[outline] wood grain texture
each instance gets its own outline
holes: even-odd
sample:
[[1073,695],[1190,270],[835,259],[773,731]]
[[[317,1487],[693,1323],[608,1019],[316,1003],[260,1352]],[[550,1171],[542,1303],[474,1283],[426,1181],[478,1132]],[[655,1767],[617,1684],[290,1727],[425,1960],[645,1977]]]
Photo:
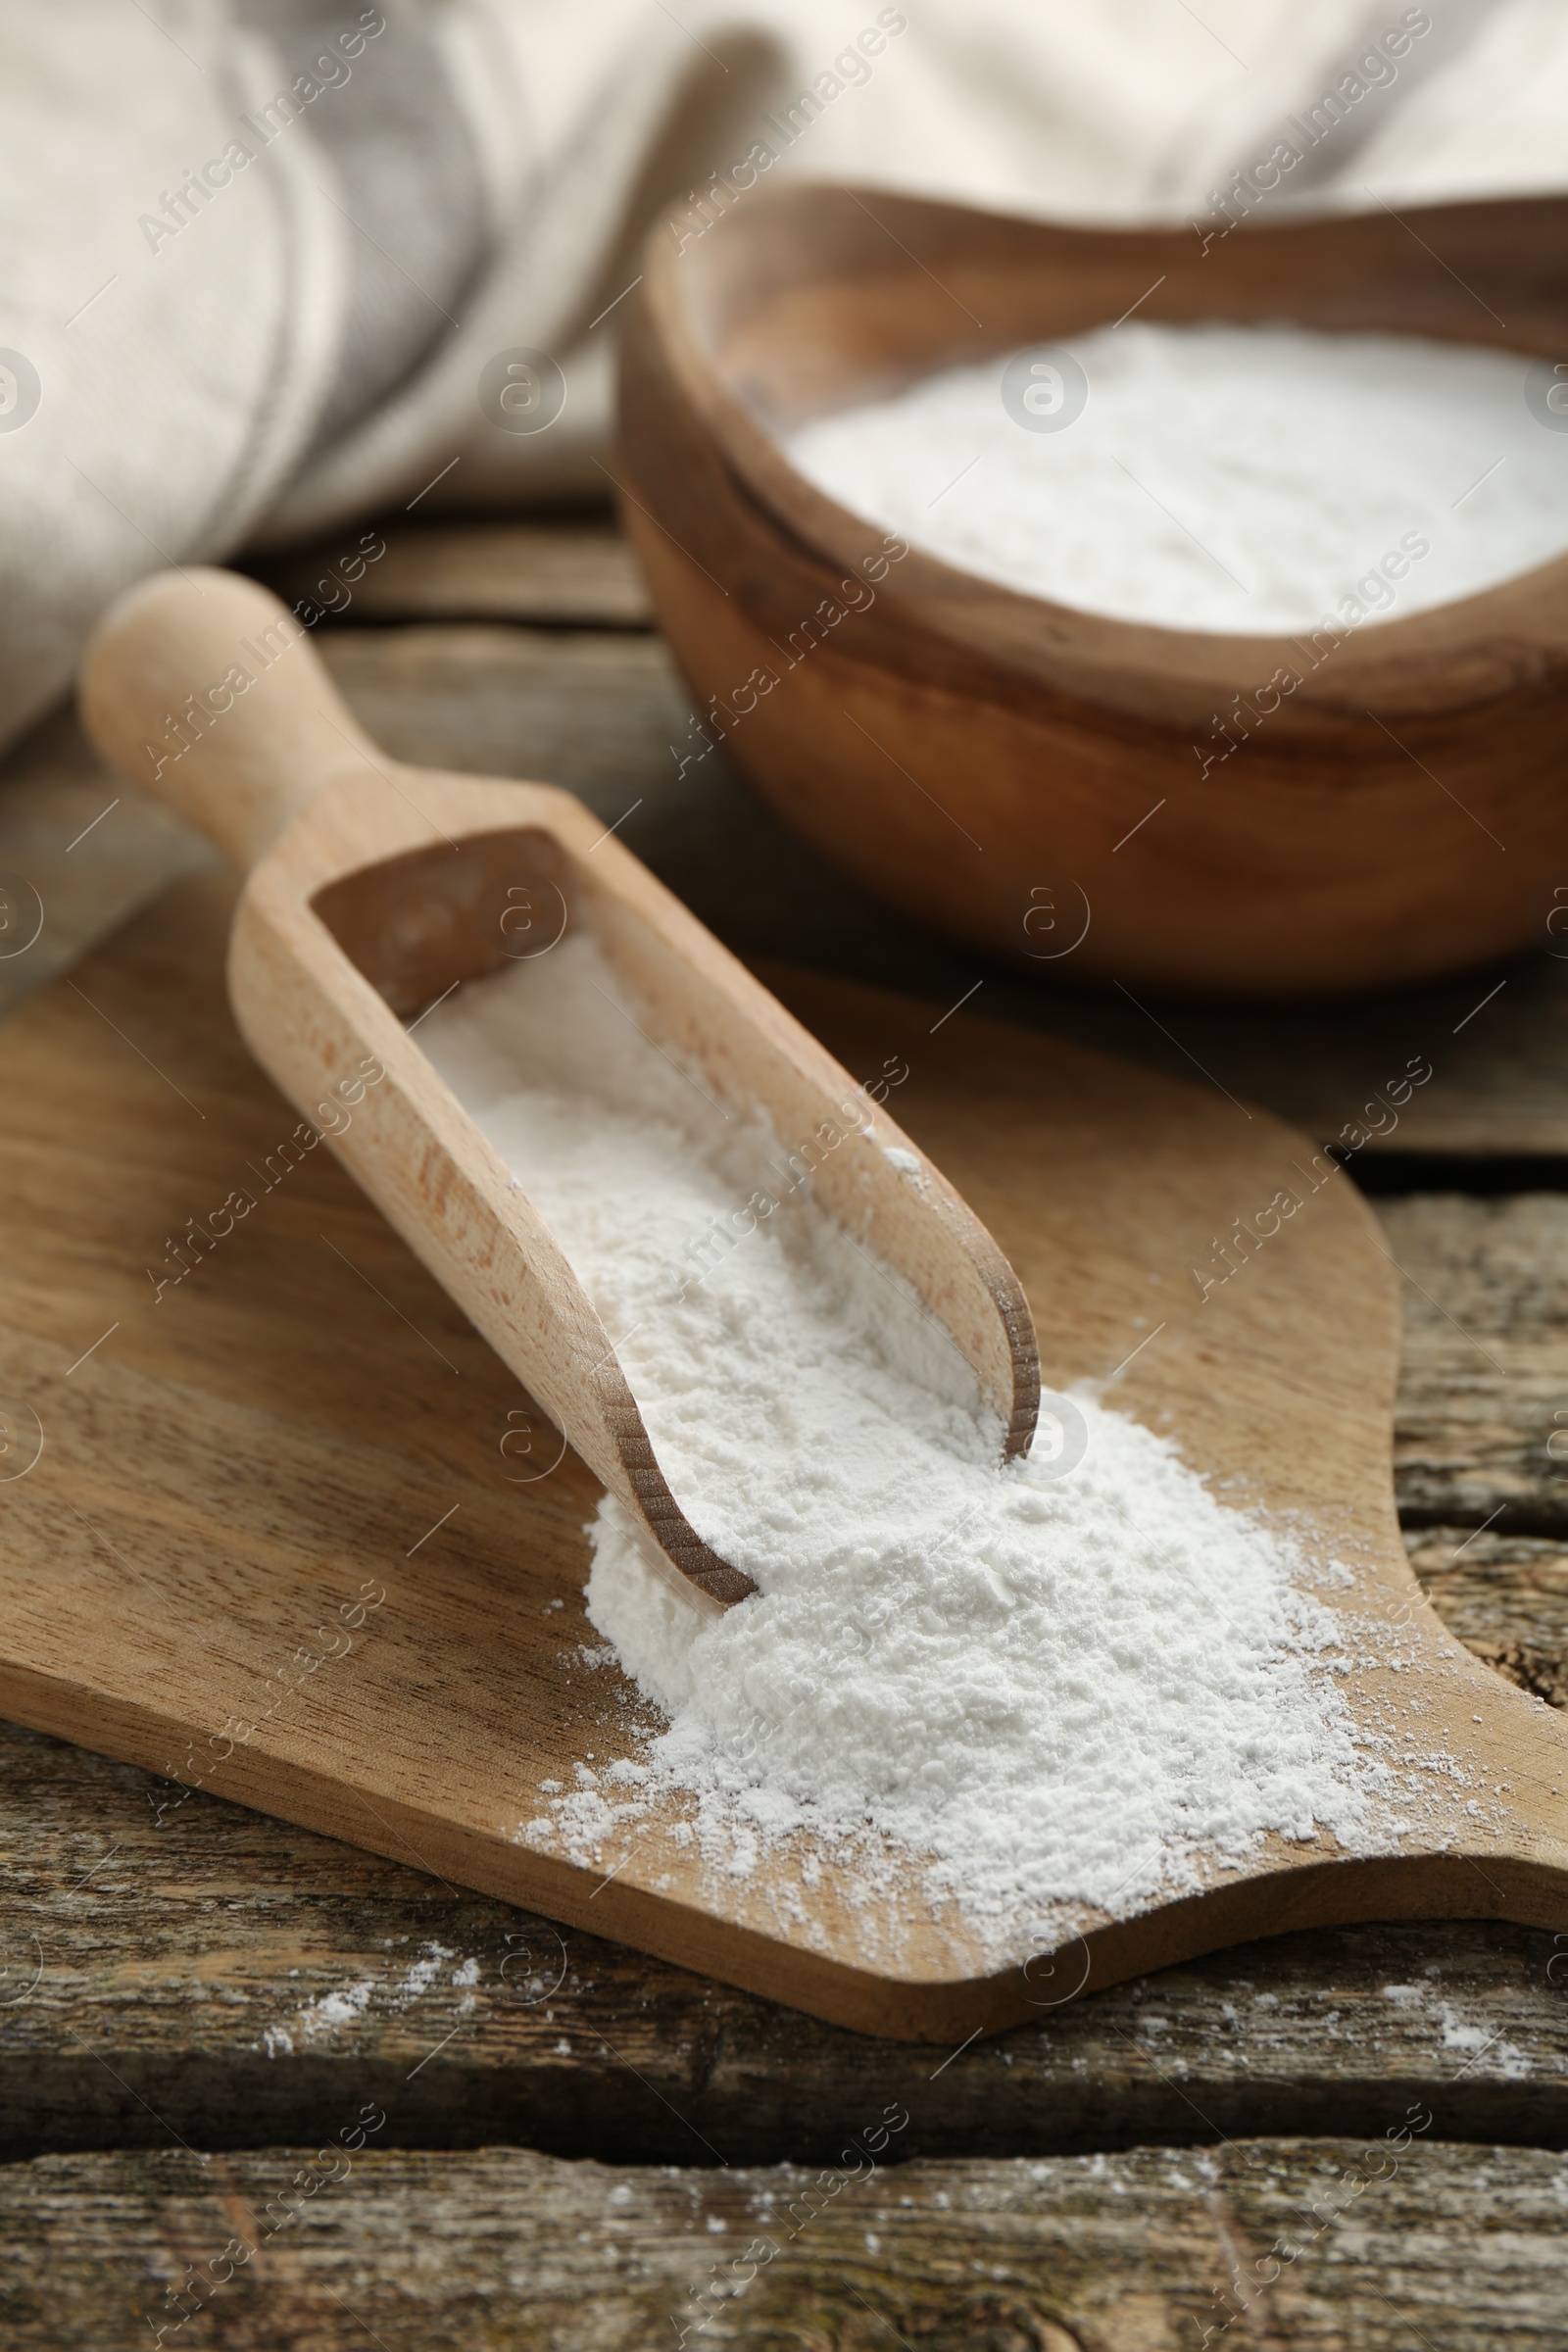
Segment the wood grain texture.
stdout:
[[1472,1528],[1433,1526],[1406,1530],[1406,1544],[1416,1575],[1446,1625],[1481,1659],[1556,1707],[1568,1709],[1568,1558],[1559,1540],[1518,1537]]
[[[1243,636],[1144,626],[1015,592],[906,545],[825,496],[791,465],[783,440],[796,423],[889,393],[933,370],[1060,342],[1139,309],[1143,319],[1290,319],[1317,328],[1378,327],[1548,354],[1568,332],[1560,198],[1424,208],[1418,229],[1385,208],[1307,220],[1250,220],[1206,250],[1189,229],[1085,229],[868,190],[800,184],[762,189],[685,251],[662,226],[648,239],[620,348],[623,510],[672,650],[738,764],[781,814],[870,892],[939,932],[1018,968],[1073,933],[1082,975],[1242,1000],[1334,995],[1480,966],[1537,937],[1549,905],[1562,823],[1559,750],[1568,696],[1568,562],[1556,560],[1476,595],[1364,629]],[[1483,275],[1509,312],[1508,325],[1463,282]]]
[[[285,1170],[175,1292],[154,1303],[147,1270],[170,1234],[196,1227],[292,1125],[241,1052],[215,983],[227,906],[210,883],[155,910],[67,989],[35,1001],[0,1039],[0,1061],[17,1113],[7,1158],[8,1390],[35,1400],[50,1443],[34,1474],[0,1488],[17,1567],[3,1689],[7,1711],[473,1885],[876,2030],[939,2039],[1028,2015],[1039,1987],[981,1958],[956,1924],[901,1921],[886,1963],[868,1955],[866,1914],[821,1910],[828,1950],[804,1959],[757,1888],[713,1885],[658,1830],[571,1861],[514,1840],[538,1808],[537,1784],[620,1743],[618,1679],[579,1665],[582,1523],[593,1489],[574,1464],[527,1489],[507,1486],[506,1414],[527,1406],[495,1358],[322,1156]],[[1263,1255],[1210,1307],[1191,1302],[1190,1265],[1235,1201],[1267,1201],[1291,1158],[1292,1140],[1206,1099],[958,1015],[934,1031],[927,1006],[803,977],[792,991],[803,1016],[859,1064],[906,1053],[909,1125],[929,1138],[1007,1244],[1027,1290],[1051,1300],[1045,1370],[1054,1384],[1112,1369],[1160,1318],[1170,1336],[1138,1354],[1123,1394],[1146,1416],[1169,1410],[1192,1455],[1243,1494],[1334,1521],[1359,1544],[1357,1604],[1405,1609],[1413,1591],[1394,1524],[1385,1435],[1396,1372],[1392,1280],[1346,1178],[1328,1177],[1298,1237]],[[1488,1738],[1518,1802],[1420,1830],[1449,1857],[1425,1869],[1303,1868],[1300,1847],[1139,1923],[1090,1931],[1099,1983],[1213,1943],[1354,1914],[1510,1912],[1550,1921],[1556,1719],[1470,1662],[1418,1608],[1414,1665],[1460,1752]],[[293,1663],[368,1590],[383,1593],[322,1672]],[[92,1654],[91,1693],[68,1679]]]
[[754,2347],[754,2352],[875,2352],[894,2342],[932,2352],[1173,2352],[1203,2340],[1319,2352],[1543,2352],[1561,2345],[1564,2160],[1544,2153],[1458,2148],[1417,2137],[1396,2153],[1383,2131],[1366,2140],[1248,2141],[1201,2155],[1159,2151],[1034,2164],[873,2165],[848,2145],[829,2167],[696,2174],[565,2166],[527,2151],[492,2150],[466,2157],[284,2147],[257,2155],[50,2158],[0,2177],[0,2301],[14,2352],[111,2347],[192,2341],[224,2352],[340,2352],[372,2340],[400,2352],[633,2352],[683,2341]]
[[0,2158],[87,2149],[318,2142],[362,2096],[386,2108],[385,2143],[452,2148],[511,2140],[572,2158],[691,2164],[831,2161],[840,2134],[895,2097],[908,2108],[907,2155],[1011,2157],[1294,2132],[1379,2132],[1407,2101],[1425,2102],[1442,2136],[1554,2146],[1568,2139],[1568,1956],[1562,1936],[1479,1922],[1378,1925],[1304,1932],[1174,1966],[1054,2011],[992,2040],[939,2053],[832,2027],[575,1929],[568,1929],[224,1801],[12,1726],[0,1738],[0,1832],[9,1887],[0,1979]]
[[[608,513],[554,518],[416,526],[393,522],[384,530],[347,531],[282,557],[270,556],[244,565],[310,622],[316,614],[358,623],[417,620],[451,622],[507,621],[580,628],[644,629],[654,617],[646,586],[623,536]],[[367,562],[368,544],[377,542],[384,552]]]
[[1540,1537],[1568,1535],[1568,1197],[1542,1193],[1493,1200],[1422,1195],[1382,1203],[1388,1246],[1409,1278],[1400,1283],[1407,1332],[1396,1445],[1401,1501],[1407,1520],[1462,1521],[1474,1528],[1500,1509],[1499,1532]]

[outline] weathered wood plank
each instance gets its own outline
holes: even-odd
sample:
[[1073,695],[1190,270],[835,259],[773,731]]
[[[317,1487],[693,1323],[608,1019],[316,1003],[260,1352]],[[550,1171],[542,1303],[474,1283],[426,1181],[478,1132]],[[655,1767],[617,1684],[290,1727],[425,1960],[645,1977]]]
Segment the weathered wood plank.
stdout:
[[505,2140],[619,2162],[830,2162],[839,2136],[896,2098],[907,2107],[906,2155],[1038,2154],[1280,2132],[1378,2132],[1411,2100],[1427,2103],[1443,2135],[1554,2145],[1568,2134],[1568,1948],[1561,1936],[1478,1923],[1347,1929],[1291,1936],[1206,1958],[1054,2010],[1032,2025],[951,2056],[838,2030],[576,1932],[557,1929],[407,1869],[20,1729],[0,1735],[0,1843],[9,1893],[0,1922],[0,2156],[105,2147],[246,2146],[319,2137],[368,2096],[386,2107],[388,2143],[456,2147]]
[[1568,1535],[1568,1196],[1542,1193],[1494,1200],[1429,1194],[1376,1201],[1391,1251],[1407,1278],[1402,1285],[1405,1334],[1396,1447],[1396,1489],[1405,1523],[1454,1522],[1476,1527],[1501,1508],[1500,1532],[1541,1537]]
[[1419,1579],[1449,1629],[1476,1654],[1518,1685],[1559,1707],[1568,1707],[1568,1559],[1559,1541],[1514,1537],[1458,1526],[1406,1529],[1406,1548]]
[[[404,759],[434,766],[565,783],[613,817],[652,787],[661,805],[640,817],[639,829],[675,813],[668,789],[676,768],[668,750],[671,732],[684,721],[681,690],[662,643],[653,635],[566,629],[552,631],[492,626],[412,626],[386,630],[321,630],[315,641],[333,676],[367,725],[398,734],[385,747]],[[692,804],[683,794],[679,815],[690,815]]]
[[[1248,2141],[1202,2155],[1158,2151],[1043,2163],[886,2164],[863,2150],[899,2102],[876,2100],[823,2169],[620,2171],[500,2148],[462,2158],[341,2144],[247,2154],[53,2158],[0,2174],[0,2304],[12,2352],[189,2341],[222,2352],[335,2352],[372,2340],[389,2352],[607,2352],[695,2341],[787,2352],[876,2352],[892,2342],[942,2352],[1154,2352],[1215,2340],[1318,2352],[1514,2352],[1562,2344],[1565,2165],[1558,2156],[1397,2138],[1422,2123],[1396,2107],[1367,2139]],[[357,2101],[339,2119],[351,2141],[361,2131]]]
[[309,548],[261,558],[246,566],[290,604],[352,622],[503,620],[564,627],[649,628],[654,618],[647,589],[628,543],[608,514],[466,524],[392,524],[385,528],[344,529]]

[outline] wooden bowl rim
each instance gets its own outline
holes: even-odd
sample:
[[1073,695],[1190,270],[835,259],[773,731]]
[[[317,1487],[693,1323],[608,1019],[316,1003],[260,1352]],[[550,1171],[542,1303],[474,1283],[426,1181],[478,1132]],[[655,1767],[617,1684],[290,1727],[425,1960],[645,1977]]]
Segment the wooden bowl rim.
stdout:
[[[850,206],[895,215],[915,234],[921,217],[976,238],[988,230],[1007,244],[1158,254],[1186,244],[1183,226],[1110,227],[1051,220],[888,191],[801,179],[760,188],[712,224],[693,253],[680,251],[662,223],[647,239],[638,306],[693,408],[712,435],[748,499],[806,553],[835,571],[851,570],[872,523],[816,488],[789,460],[782,443],[730,381],[699,300],[720,250],[714,241],[774,239],[791,215],[847,213]],[[1298,667],[1301,644],[1322,629],[1267,634],[1183,630],[1071,607],[995,582],[910,544],[899,566],[897,593],[929,629],[1008,668],[1069,684],[1078,696],[1146,708],[1162,694],[1232,693],[1240,678],[1262,689],[1277,669]],[[1350,624],[1333,647],[1332,688],[1314,697],[1309,673],[1279,711],[1287,726],[1312,707],[1410,706],[1433,711],[1493,699],[1520,681],[1495,672],[1499,644],[1510,651],[1509,671],[1568,662],[1568,551],[1484,589],[1391,619]],[[1534,216],[1568,226],[1568,195],[1483,198],[1405,208],[1437,234],[1444,220]],[[1378,218],[1371,212],[1318,210],[1275,222],[1243,221],[1234,234],[1286,247],[1305,234],[1348,238]],[[1530,341],[1489,344],[1532,357]],[[1565,289],[1562,346],[1568,350],[1568,293]],[[908,267],[890,262],[889,275],[908,275]],[[1221,304],[1200,316],[1236,316]],[[918,256],[894,239],[919,270]],[[1118,684],[1137,679],[1130,697]]]

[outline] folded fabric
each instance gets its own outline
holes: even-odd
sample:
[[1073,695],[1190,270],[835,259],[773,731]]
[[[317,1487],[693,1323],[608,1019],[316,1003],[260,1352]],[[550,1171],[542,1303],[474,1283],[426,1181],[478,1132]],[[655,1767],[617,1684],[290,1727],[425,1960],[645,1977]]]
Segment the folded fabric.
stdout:
[[1568,105],[1568,24],[1552,0],[601,0],[591,9],[546,0],[79,0],[60,12],[4,0],[0,117],[9,163],[0,207],[11,282],[0,326],[0,741],[60,695],[85,634],[108,598],[153,567],[221,558],[249,542],[317,536],[385,509],[481,508],[607,490],[614,334],[651,221],[679,240],[754,188],[795,173],[949,195],[1000,209],[1106,220],[1190,218],[1220,229],[1242,204],[1396,202],[1560,184]]

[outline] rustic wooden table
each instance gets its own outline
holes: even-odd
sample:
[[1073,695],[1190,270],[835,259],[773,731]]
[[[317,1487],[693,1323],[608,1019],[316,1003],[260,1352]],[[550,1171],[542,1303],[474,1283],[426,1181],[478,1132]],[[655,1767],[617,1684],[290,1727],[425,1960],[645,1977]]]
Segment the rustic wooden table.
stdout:
[[[1567,2344],[1568,1936],[1468,1923],[1300,1934],[1164,1972],[951,2054],[861,2038],[199,1794],[159,1823],[149,1776],[16,1728],[0,1734],[0,1812],[8,1884],[0,1930],[0,2306],[7,2348],[127,2346],[639,2347],[698,2340],[761,2346],[1140,2352],[1233,2337],[1266,2346],[1509,2348]],[[779,956],[955,1002],[979,981],[984,1009],[1220,1082],[1332,1138],[1413,1054],[1436,1072],[1399,1126],[1354,1159],[1403,1276],[1407,1321],[1396,1479],[1412,1560],[1443,1615],[1480,1657],[1559,1706],[1568,1694],[1568,966],[1546,953],[1502,971],[1339,1011],[1249,1014],[1137,1007],[1015,983],[907,930],[820,865],[710,760],[676,773],[690,715],[621,542],[605,519],[398,531],[318,638],[347,696],[390,750],[446,766],[546,778],[571,786],[743,956]],[[64,715],[14,753],[0,781],[0,870],[38,891],[47,918],[33,947],[0,963],[0,1008],[19,1000],[205,853],[100,771]],[[310,595],[360,534],[269,570],[290,596]],[[863,2153],[882,2118],[898,2122],[896,2166]]]

